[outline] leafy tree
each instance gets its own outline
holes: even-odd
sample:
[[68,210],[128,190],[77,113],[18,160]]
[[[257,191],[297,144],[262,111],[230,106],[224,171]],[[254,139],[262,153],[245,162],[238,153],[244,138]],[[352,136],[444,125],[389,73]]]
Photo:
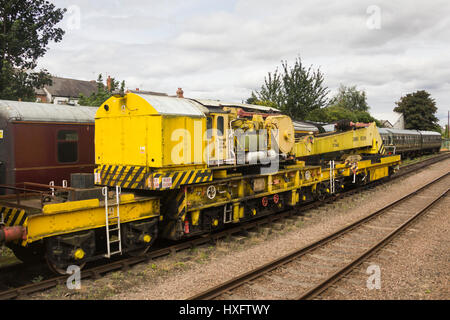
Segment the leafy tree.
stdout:
[[311,121],[320,122],[334,123],[340,120],[349,120],[355,122],[363,122],[365,123],[376,122],[378,127],[382,124],[367,112],[363,111],[352,111],[348,109],[338,105],[334,105],[319,109],[317,109],[308,114],[306,119]]
[[[95,106],[99,107],[101,105],[109,98],[113,95],[113,92],[118,90],[119,86],[119,81],[115,80],[115,78],[111,78],[111,88],[109,89],[103,82],[103,78],[102,74],[99,74],[97,80],[97,92],[92,94],[88,97],[83,96],[85,95],[80,94],[80,98],[78,102],[80,105],[87,106]],[[120,85],[120,92],[124,92],[125,88],[125,81],[122,81]]]
[[255,93],[253,91],[251,94],[251,97],[246,100],[246,103],[249,104],[256,104],[258,101],[258,99]]
[[400,98],[400,101],[396,102],[397,106],[393,109],[396,112],[402,113],[404,117],[406,129],[425,130],[429,130],[438,131],[438,120],[435,114],[437,111],[436,103],[429,93],[424,90],[420,90],[413,93],[410,93]]
[[35,88],[40,88],[47,84],[51,84],[50,74],[46,70],[42,70],[38,72],[33,71],[37,65],[37,59],[45,54],[48,48],[47,46],[50,41],[60,42],[65,32],[60,28],[56,28],[55,25],[62,20],[64,14],[67,9],[58,9],[52,4],[44,0],[0,0],[0,98],[15,100],[20,99],[30,101],[35,99]]
[[356,86],[348,87],[340,84],[339,91],[330,101],[327,107],[314,110],[307,115],[306,120],[334,123],[340,120],[349,120],[355,122],[362,122],[367,123],[372,122],[376,122],[378,127],[382,125],[378,120],[371,116],[368,111],[370,108],[367,103],[366,92],[357,90]]
[[341,84],[339,88],[339,92],[330,101],[329,105],[334,106],[340,106],[352,111],[357,111],[368,112],[369,108],[366,100],[367,100],[365,91],[360,91],[356,89],[356,86],[348,87]]
[[297,58],[293,67],[289,67],[286,61],[282,62],[282,69],[281,73],[278,68],[272,73],[269,72],[267,77],[264,79],[264,83],[259,92],[252,93],[252,97],[246,100],[255,103],[258,101],[269,101],[284,113],[295,119],[304,119],[308,113],[313,110],[318,109],[326,105],[327,101],[326,97],[328,92],[327,88],[323,86],[323,74],[318,70],[313,70],[312,66],[305,68],[302,63],[300,58]]
[[439,133],[441,133],[443,139],[444,138],[450,138],[448,130],[448,125],[446,124],[445,123],[444,127],[439,126]]

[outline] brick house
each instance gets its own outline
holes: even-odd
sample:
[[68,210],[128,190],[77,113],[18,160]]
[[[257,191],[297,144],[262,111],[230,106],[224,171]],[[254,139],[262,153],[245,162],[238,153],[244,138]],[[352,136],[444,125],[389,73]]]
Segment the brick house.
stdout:
[[57,77],[52,76],[52,82],[53,82],[51,86],[45,86],[42,88],[36,90],[36,94],[37,102],[51,103],[55,104],[59,104],[78,105],[78,101],[81,93],[85,96],[89,96],[93,93],[97,93],[97,84],[95,80],[89,81]]

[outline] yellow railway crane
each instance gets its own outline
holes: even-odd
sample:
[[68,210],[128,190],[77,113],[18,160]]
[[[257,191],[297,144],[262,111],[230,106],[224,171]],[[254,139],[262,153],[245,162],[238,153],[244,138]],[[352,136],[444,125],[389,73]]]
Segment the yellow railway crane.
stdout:
[[[96,159],[99,166],[96,171],[96,182],[101,185],[116,186],[137,190],[146,190],[148,194],[160,197],[162,206],[160,228],[163,237],[178,239],[220,228],[227,224],[266,214],[318,197],[342,188],[346,179],[352,182],[364,183],[386,177],[398,165],[400,157],[385,157],[381,138],[374,124],[364,127],[322,136],[305,136],[299,141],[294,141],[294,129],[290,118],[281,114],[262,113],[257,108],[249,113],[250,105],[203,100],[199,102],[194,100],[136,94],[111,97],[97,112],[96,123]],[[333,168],[324,170],[322,165],[307,165],[307,157],[344,152],[345,159],[335,162]]]
[[[296,142],[291,119],[272,110],[250,105],[129,93],[111,97],[97,110],[95,124],[95,157],[97,166],[91,182],[60,190],[69,194],[69,202],[52,197],[48,203],[31,197],[17,203],[13,198],[1,199],[3,212],[22,212],[22,219],[15,219],[9,214],[5,226],[23,226],[26,230],[21,240],[9,244],[18,256],[26,260],[44,255],[52,268],[62,274],[70,264],[82,265],[88,261],[123,253],[138,254],[147,250],[156,238],[181,239],[223,228],[227,224],[240,222],[271,214],[316,199],[321,199],[350,185],[364,183],[388,177],[399,166],[400,156],[385,156],[381,138],[374,124],[326,135],[305,136]],[[332,155],[325,161],[314,161],[315,156]]]

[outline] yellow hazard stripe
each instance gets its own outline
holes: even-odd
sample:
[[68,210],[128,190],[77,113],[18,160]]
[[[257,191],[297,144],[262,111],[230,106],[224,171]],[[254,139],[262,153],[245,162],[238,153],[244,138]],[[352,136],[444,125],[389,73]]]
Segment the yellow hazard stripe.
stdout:
[[183,212],[184,211],[186,206],[186,202],[185,191],[183,190],[177,195],[176,199],[177,207],[177,211],[179,214]]
[[[96,169],[96,172],[100,174],[101,184],[113,187],[117,185],[123,188],[136,189],[148,189],[146,182],[150,174],[146,172],[145,167],[135,166],[119,166],[105,165]],[[194,170],[165,172],[156,172],[152,173],[151,179],[159,178],[159,185],[153,186],[153,189],[177,189],[182,185],[199,183],[211,181],[213,176],[211,171],[207,169],[201,170]],[[170,177],[171,183],[166,188],[162,188],[162,179]]]
[[1,212],[3,216],[3,220],[6,226],[19,226],[24,225],[25,221],[27,217],[25,210],[21,209],[15,208],[2,207],[0,211]]

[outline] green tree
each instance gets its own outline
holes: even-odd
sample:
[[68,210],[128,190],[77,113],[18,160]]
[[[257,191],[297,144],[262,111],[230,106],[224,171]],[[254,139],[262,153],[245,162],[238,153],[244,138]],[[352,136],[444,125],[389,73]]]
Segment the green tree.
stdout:
[[365,123],[376,122],[377,126],[381,126],[381,123],[367,112],[363,111],[352,111],[346,108],[340,106],[334,105],[336,106],[329,106],[324,108],[316,109],[309,113],[305,120],[319,122],[334,123],[340,120],[349,120],[355,122],[361,122]]
[[258,101],[258,99],[255,93],[253,91],[251,94],[251,97],[246,100],[246,103],[249,104],[256,104]]
[[381,124],[378,120],[371,116],[368,111],[370,108],[367,103],[366,92],[357,90],[356,86],[348,87],[340,85],[338,93],[331,99],[327,107],[314,110],[307,115],[306,120],[321,122],[326,122],[333,123],[340,120],[349,120],[355,122],[362,122],[367,123],[372,122],[376,122],[377,126],[381,126]]
[[352,111],[358,111],[367,112],[370,108],[367,103],[367,99],[365,91],[360,91],[356,89],[356,86],[347,87],[341,84],[339,88],[339,92],[331,99],[329,105],[334,106],[340,106]]
[[[102,74],[99,74],[97,80],[97,92],[92,94],[88,97],[83,96],[85,95],[80,94],[80,98],[78,103],[83,106],[95,106],[99,107],[101,105],[109,98],[113,95],[113,92],[119,90],[119,81],[115,80],[115,78],[111,78],[111,88],[109,89],[103,82],[103,78]],[[125,81],[120,82],[120,92],[124,93],[125,87]]]
[[58,42],[62,40],[64,32],[61,28],[56,28],[55,25],[62,20],[64,14],[67,9],[58,9],[52,4],[44,0],[0,0],[0,99],[6,99],[15,100],[19,99],[30,101],[35,100],[35,88],[40,88],[47,84],[51,84],[50,74],[45,70],[41,70],[37,72],[32,71],[37,67],[37,59],[45,54],[48,48],[47,46],[50,41]]
[[269,72],[259,92],[252,93],[252,97],[246,100],[255,103],[258,101],[270,102],[284,113],[295,119],[303,119],[313,110],[319,109],[327,104],[327,97],[328,90],[323,84],[324,78],[320,70],[313,70],[311,65],[308,69],[304,67],[300,57],[297,58],[293,67],[288,66],[287,61],[282,61],[282,69],[281,73],[278,68],[272,73]]
[[420,90],[413,93],[410,93],[400,98],[400,101],[396,102],[397,106],[393,109],[396,112],[402,113],[404,117],[406,129],[427,130],[438,131],[438,120],[435,114],[437,109],[435,101],[428,92],[424,90]]
[[439,133],[441,133],[442,137],[445,138],[450,138],[448,130],[448,125],[446,124],[445,123],[444,127],[439,126]]

